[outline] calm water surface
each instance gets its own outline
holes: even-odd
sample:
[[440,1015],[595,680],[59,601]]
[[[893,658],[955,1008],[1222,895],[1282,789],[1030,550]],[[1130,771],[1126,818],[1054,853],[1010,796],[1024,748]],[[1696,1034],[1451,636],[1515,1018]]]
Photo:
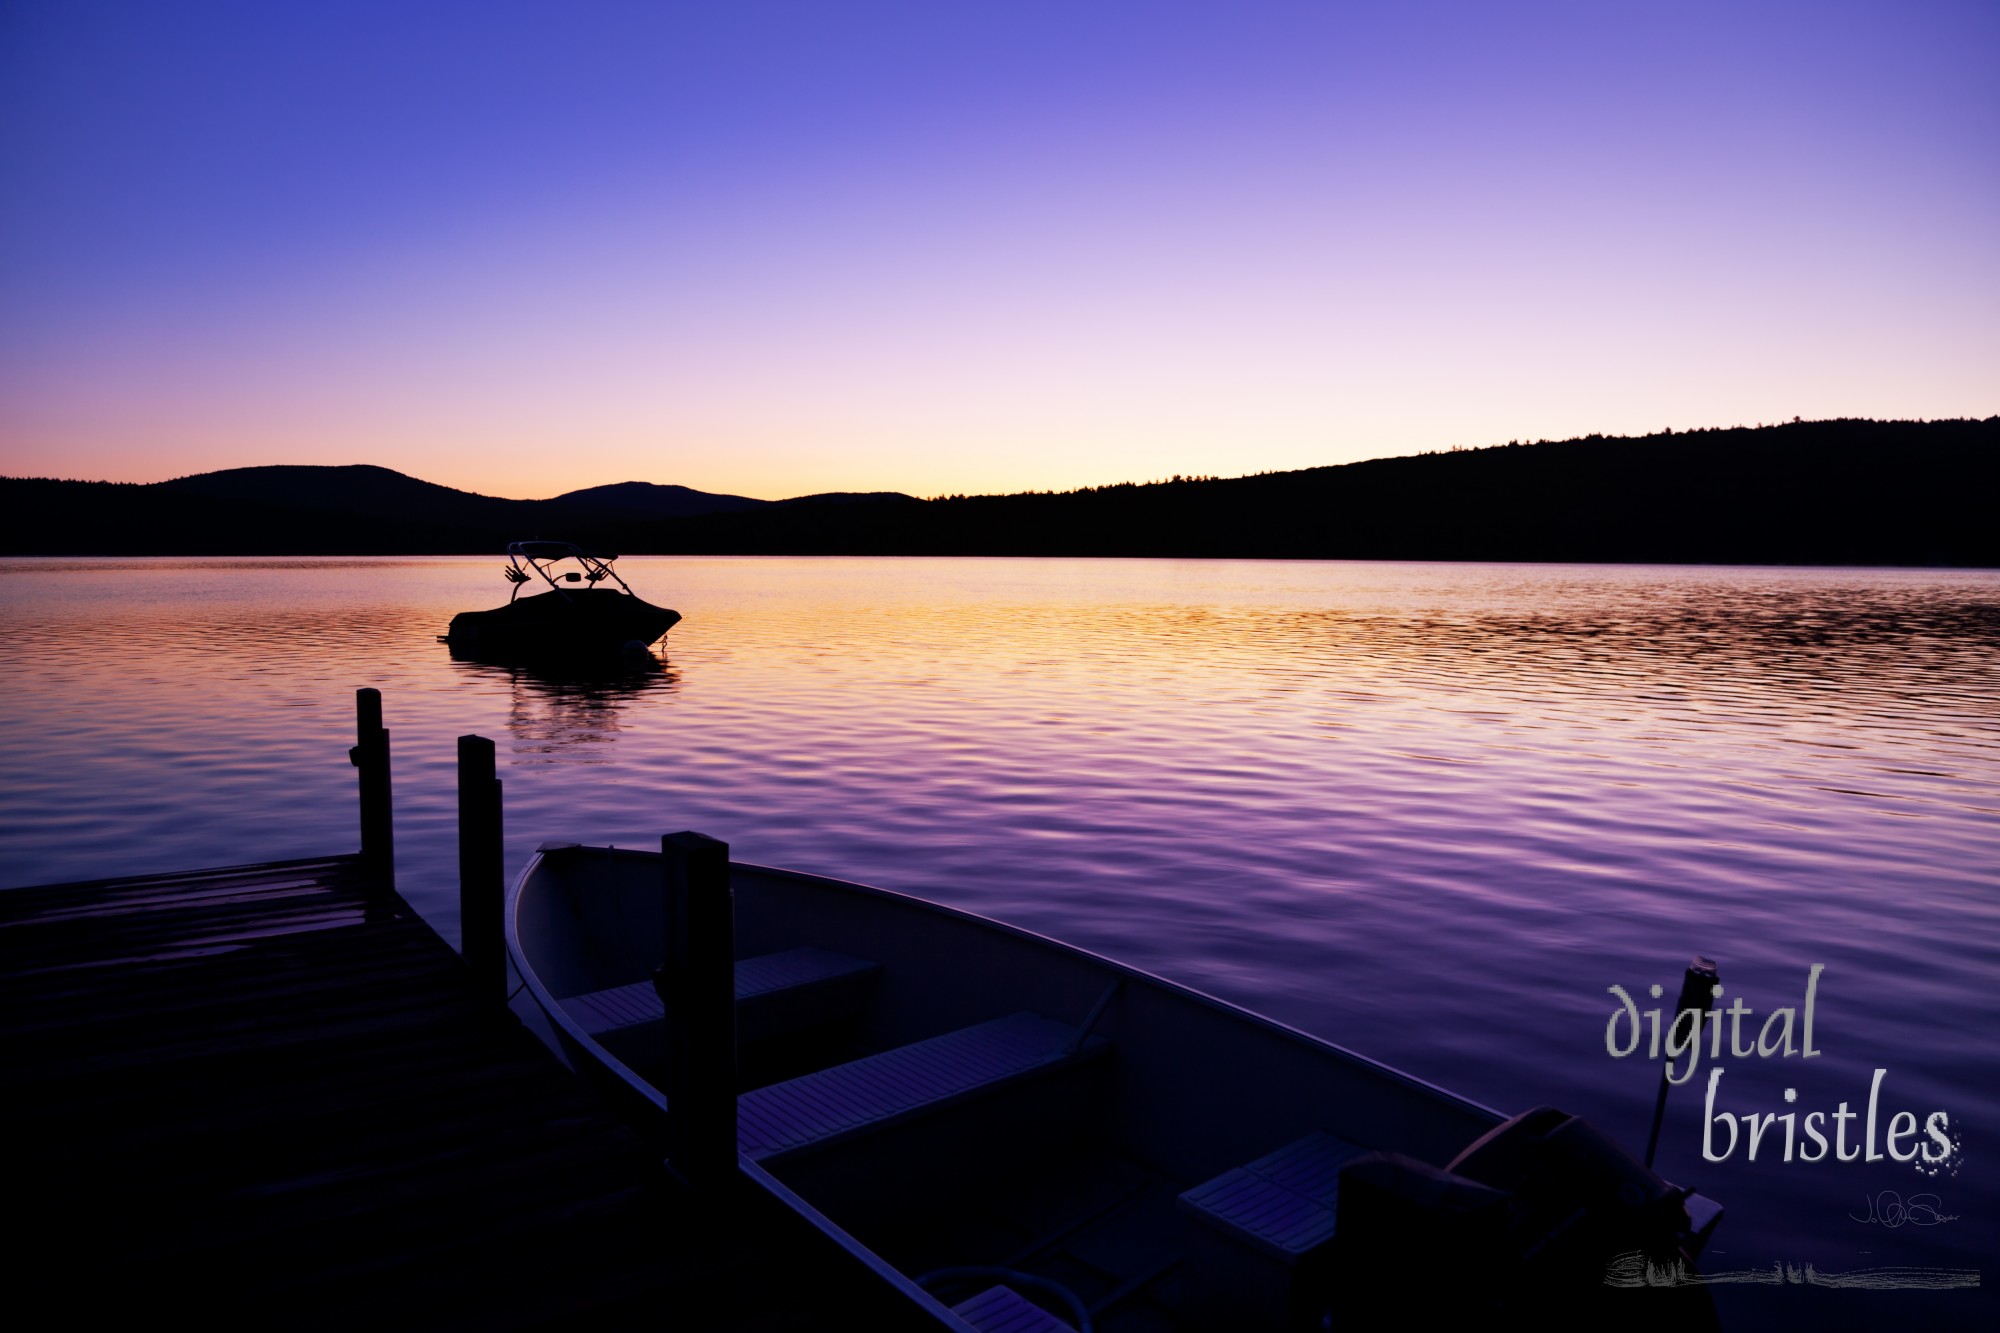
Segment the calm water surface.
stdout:
[[[1675,989],[1689,954],[1706,952],[1755,1016],[1802,1003],[1809,966],[1821,963],[1813,1058],[1708,1058],[1671,1102],[1659,1166],[1730,1207],[1708,1268],[1994,1268],[2000,1067],[1993,998],[2000,962],[2000,577],[1994,573],[1245,562],[630,558],[620,566],[641,593],[686,615],[650,668],[581,677],[454,660],[436,639],[452,612],[505,601],[497,560],[0,560],[0,604],[11,648],[0,726],[0,883],[23,884],[349,850],[355,845],[352,690],[381,687],[394,740],[400,886],[426,916],[455,939],[454,738],[475,731],[500,744],[512,866],[546,838],[643,846],[684,827],[727,839],[738,858],[875,882],[1025,925],[1234,1000],[1510,1111],[1553,1101],[1642,1146],[1657,1067],[1606,1053],[1611,985]],[[1783,1161],[1780,1124],[1756,1159],[1702,1160],[1703,1092],[1716,1063],[1720,1111],[1863,1113],[1879,1067],[1879,1115],[1944,1111],[1960,1148],[1934,1176],[1891,1162]],[[1977,1296],[1790,1288],[1724,1288],[1735,1323],[1955,1325]],[[1880,1192],[1935,1195],[1955,1221],[1894,1227],[1854,1220]]]

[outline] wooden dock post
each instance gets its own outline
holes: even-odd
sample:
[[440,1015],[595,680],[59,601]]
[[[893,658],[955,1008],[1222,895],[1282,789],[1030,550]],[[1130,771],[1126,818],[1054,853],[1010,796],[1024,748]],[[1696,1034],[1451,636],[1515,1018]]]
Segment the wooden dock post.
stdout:
[[472,973],[474,993],[482,1000],[504,1004],[508,998],[503,923],[505,898],[502,784],[497,775],[494,742],[474,734],[458,738],[458,785],[461,954]]
[[733,1184],[737,1171],[735,982],[733,905],[727,844],[692,831],[663,836],[665,912],[665,964],[654,980],[667,1009],[669,1040],[667,1078],[669,1165],[693,1187],[719,1191]]
[[387,887],[394,888],[393,826],[390,775],[390,734],[383,724],[382,698],[378,689],[363,687],[356,691],[357,744],[350,749],[350,761],[359,771],[361,854],[366,869]]

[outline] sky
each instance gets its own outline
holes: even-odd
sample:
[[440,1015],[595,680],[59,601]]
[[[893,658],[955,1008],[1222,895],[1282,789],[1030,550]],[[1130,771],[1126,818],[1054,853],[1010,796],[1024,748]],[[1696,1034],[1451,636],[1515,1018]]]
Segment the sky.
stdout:
[[1466,445],[1833,417],[1984,417],[2000,411],[2000,9],[1993,1],[1226,3],[993,0],[594,3],[7,0],[0,4],[0,473],[142,482],[242,465],[374,463],[462,489],[528,499],[628,479],[770,498],[838,489],[974,494],[1289,469]]

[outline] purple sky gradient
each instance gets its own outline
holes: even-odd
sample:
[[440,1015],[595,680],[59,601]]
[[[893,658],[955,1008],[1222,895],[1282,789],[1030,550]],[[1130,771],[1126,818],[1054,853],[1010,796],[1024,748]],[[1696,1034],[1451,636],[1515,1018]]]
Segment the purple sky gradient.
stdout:
[[1989,416],[2000,405],[2000,5],[1981,3],[1369,4],[686,4],[142,3],[12,0],[0,26],[0,471],[136,481],[249,464],[374,462],[462,488],[526,498],[631,478],[770,497],[824,490],[999,491],[1307,466],[1463,444],[1835,416]]

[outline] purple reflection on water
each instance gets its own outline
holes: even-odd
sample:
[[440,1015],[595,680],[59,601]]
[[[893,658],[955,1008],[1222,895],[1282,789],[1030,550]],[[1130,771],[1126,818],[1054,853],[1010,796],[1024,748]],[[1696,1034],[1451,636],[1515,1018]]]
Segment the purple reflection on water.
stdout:
[[[881,883],[1022,924],[1237,1001],[1510,1111],[1552,1101],[1643,1143],[1657,1069],[1605,1051],[1612,985],[1675,989],[1689,954],[1716,957],[1729,991],[1760,1013],[1798,1001],[1810,965],[1825,964],[1815,1013],[1821,1058],[1725,1058],[1717,1105],[1733,1114],[1863,1110],[1880,1067],[1880,1114],[1947,1112],[1968,1146],[1959,1171],[1932,1179],[1903,1164],[1702,1159],[1703,1079],[1673,1094],[1658,1165],[1726,1203],[1719,1266],[1976,1267],[1995,1251],[1996,1177],[1983,1146],[2000,1124],[2000,1064],[1990,1008],[2000,955],[2000,582],[1992,573],[1217,562],[654,558],[620,564],[641,594],[686,616],[651,664],[579,673],[455,660],[435,639],[452,613],[504,595],[493,559],[0,561],[0,598],[12,639],[0,798],[7,884],[318,854],[357,844],[349,745],[354,687],[382,688],[394,743],[401,888],[427,917],[455,937],[454,738],[475,731],[499,742],[512,865],[545,838],[644,846],[681,827],[728,839],[739,858]],[[1882,1190],[1937,1193],[1955,1223],[1893,1229],[1849,1218]],[[1784,1321],[1780,1290],[1726,1296],[1756,1317]]]

